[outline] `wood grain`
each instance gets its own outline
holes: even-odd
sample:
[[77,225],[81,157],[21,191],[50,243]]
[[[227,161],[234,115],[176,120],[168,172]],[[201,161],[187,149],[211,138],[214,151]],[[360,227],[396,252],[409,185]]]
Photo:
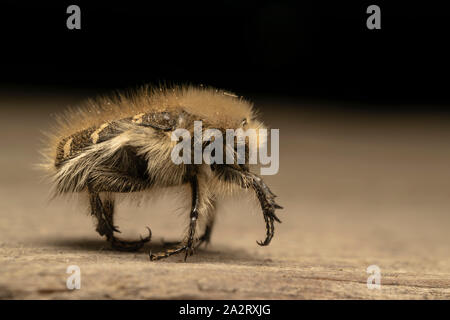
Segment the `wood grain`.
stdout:
[[[169,190],[166,194],[137,206],[132,200],[119,205],[117,222],[125,237],[137,238],[147,224],[152,228],[154,242],[137,253],[113,252],[95,232],[93,220],[88,216],[86,206],[72,199],[57,199],[48,203],[48,186],[31,166],[38,160],[39,130],[44,130],[50,123],[49,113],[78,100],[78,96],[45,96],[25,98],[6,96],[0,99],[0,168],[0,298],[9,299],[184,299],[450,299],[450,293],[450,122],[448,118],[428,115],[387,115],[326,111],[320,106],[297,102],[257,101],[262,110],[263,117],[271,127],[280,128],[280,173],[265,179],[285,209],[278,214],[283,224],[277,224],[274,239],[269,247],[261,248],[255,243],[265,236],[263,217],[248,195],[244,194],[234,199],[224,199],[219,206],[219,215],[210,246],[182,263],[182,256],[156,262],[149,262],[147,251],[161,249],[160,239],[176,240],[180,235],[188,214],[189,201],[182,197],[183,190]],[[69,265],[79,265],[82,274],[81,289],[73,291],[66,290],[66,270]],[[366,268],[375,264],[381,269],[381,290],[368,290]]]

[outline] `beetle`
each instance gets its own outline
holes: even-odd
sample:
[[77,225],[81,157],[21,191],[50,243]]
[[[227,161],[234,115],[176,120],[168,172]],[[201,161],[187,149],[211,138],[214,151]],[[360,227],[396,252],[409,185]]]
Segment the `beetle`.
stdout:
[[[215,207],[218,196],[243,189],[253,190],[261,206],[266,226],[266,239],[257,243],[262,246],[268,245],[274,234],[274,222],[281,222],[274,211],[283,208],[275,202],[275,196],[259,175],[250,171],[248,163],[176,164],[170,159],[175,143],[171,137],[174,130],[183,129],[193,133],[195,121],[202,121],[203,130],[214,128],[222,132],[229,128],[265,128],[258,119],[251,103],[225,91],[212,88],[188,86],[180,86],[157,88],[146,86],[130,94],[119,94],[88,101],[76,110],[69,110],[57,118],[56,125],[45,148],[45,168],[51,177],[55,195],[71,193],[87,193],[91,212],[97,221],[96,231],[107,240],[114,249],[129,251],[137,250],[151,240],[151,229],[148,236],[137,241],[129,241],[118,238],[115,233],[120,231],[114,224],[115,194],[148,191],[171,186],[190,185],[192,190],[192,202],[187,230],[181,242],[172,248],[154,254],[150,252],[150,260],[157,260],[185,251],[185,260],[200,244],[209,242],[215,219]],[[199,236],[199,228],[203,228],[203,234]]]

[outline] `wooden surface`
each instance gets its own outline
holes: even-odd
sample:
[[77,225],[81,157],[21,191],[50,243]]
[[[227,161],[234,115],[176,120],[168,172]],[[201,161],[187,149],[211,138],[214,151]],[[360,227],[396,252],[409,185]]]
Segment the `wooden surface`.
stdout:
[[[48,203],[48,186],[31,166],[38,160],[39,131],[48,127],[50,113],[78,100],[76,96],[44,96],[19,99],[20,95],[9,94],[0,99],[0,274],[0,298],[13,299],[107,299],[111,298],[142,299],[156,298],[233,299],[450,299],[450,121],[442,117],[363,114],[331,114],[319,106],[298,103],[263,100],[259,102],[265,122],[280,130],[281,146],[280,173],[265,179],[285,208],[279,215],[284,223],[276,226],[275,237],[269,247],[261,248],[255,242],[265,236],[263,218],[249,195],[244,194],[236,199],[225,199],[220,203],[217,224],[210,246],[184,262],[180,256],[157,262],[149,262],[147,250],[159,250],[161,239],[176,240],[183,229],[189,201],[180,196],[184,190],[169,190],[166,195],[138,206],[132,201],[122,203],[119,207],[117,223],[126,237],[137,238],[147,224],[152,228],[154,243],[137,253],[123,253],[111,251],[104,240],[97,235],[85,203],[61,198]],[[66,270],[69,265],[78,265],[81,270],[81,290],[68,291],[66,287]],[[368,290],[366,268],[375,264],[381,269],[381,290]]]

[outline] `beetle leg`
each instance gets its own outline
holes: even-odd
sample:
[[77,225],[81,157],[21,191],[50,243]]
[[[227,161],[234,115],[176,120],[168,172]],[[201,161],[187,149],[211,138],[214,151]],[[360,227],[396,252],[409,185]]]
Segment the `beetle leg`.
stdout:
[[105,236],[113,248],[122,251],[136,251],[143,247],[143,245],[151,240],[151,230],[147,227],[149,234],[148,236],[137,241],[128,241],[120,239],[114,236],[114,232],[120,232],[117,227],[115,227],[113,222],[114,210],[114,203],[112,199],[108,199],[102,202],[98,193],[94,192],[89,187],[89,194],[91,209],[91,214],[97,218],[97,231],[100,235]]
[[205,229],[203,234],[199,237],[195,246],[196,249],[200,247],[203,244],[205,244],[205,248],[207,247],[210,242],[211,236],[213,229],[215,221],[215,214],[214,212],[209,215],[208,214],[208,219],[206,223]]
[[264,220],[266,225],[266,237],[264,241],[257,241],[258,244],[262,246],[267,246],[273,237],[274,233],[274,221],[281,223],[280,219],[276,216],[275,211],[277,209],[282,209],[282,207],[275,202],[275,195],[264,182],[261,177],[247,170],[249,168],[241,167],[235,167],[228,165],[221,166],[215,166],[211,168],[218,173],[219,178],[230,181],[233,181],[244,188],[252,188],[255,192],[261,206]]
[[177,247],[163,251],[159,253],[154,254],[151,252],[149,253],[149,257],[151,261],[163,259],[178,253],[185,251],[185,255],[184,260],[186,261],[188,255],[192,255],[194,251],[195,233],[197,225],[199,200],[198,182],[197,177],[193,176],[190,181],[192,189],[192,205],[190,215],[189,229],[187,239],[179,244]]
[[185,262],[186,260],[188,255],[192,255],[193,253],[194,247],[194,243],[195,239],[194,238],[197,225],[198,215],[199,196],[198,185],[198,181],[196,177],[191,178],[192,196],[192,207],[190,215],[189,234],[188,233],[187,247],[185,257]]
[[[215,220],[215,216],[212,216],[208,221],[206,225],[204,233],[199,237],[195,245],[195,249],[199,248],[202,244],[205,244],[205,248],[210,242],[213,227]],[[163,239],[162,244],[164,246],[180,246],[182,242],[176,241],[164,241]]]
[[256,241],[261,246],[267,246],[271,241],[273,237],[274,233],[274,221],[281,223],[280,219],[275,215],[275,209],[282,209],[282,207],[275,202],[275,196],[269,188],[260,177],[255,174],[249,172],[248,175],[251,176],[251,185],[255,192],[259,201],[263,212],[263,216],[266,224],[266,237],[264,241]]

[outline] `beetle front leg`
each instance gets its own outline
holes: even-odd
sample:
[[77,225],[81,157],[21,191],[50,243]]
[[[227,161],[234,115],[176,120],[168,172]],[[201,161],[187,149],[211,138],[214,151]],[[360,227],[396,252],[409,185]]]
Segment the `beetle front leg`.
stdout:
[[254,190],[262,208],[263,215],[266,225],[266,237],[264,241],[258,241],[257,243],[262,246],[267,246],[273,237],[274,233],[274,221],[281,223],[280,219],[276,216],[275,211],[277,209],[281,209],[283,208],[274,201],[276,196],[259,176],[250,172],[246,166],[218,165],[213,165],[212,169],[217,175],[219,179],[235,183],[244,188],[251,188]]
[[275,213],[275,209],[283,209],[283,207],[276,203],[275,200],[276,195],[272,192],[262,179],[262,178],[253,173],[248,173],[252,177],[251,182],[252,186],[255,191],[257,196],[263,212],[264,220],[266,223],[266,237],[264,241],[256,241],[261,246],[267,246],[272,239],[275,231],[274,220],[281,224],[281,220],[277,217]]
[[256,241],[261,246],[267,246],[270,242],[273,237],[274,233],[274,221],[281,223],[280,219],[275,215],[275,209],[282,209],[282,207],[275,202],[276,195],[272,193],[268,187],[260,177],[254,174],[250,173],[252,177],[251,182],[252,186],[255,191],[260,203],[263,213],[264,218],[266,225],[266,237],[264,241]]

